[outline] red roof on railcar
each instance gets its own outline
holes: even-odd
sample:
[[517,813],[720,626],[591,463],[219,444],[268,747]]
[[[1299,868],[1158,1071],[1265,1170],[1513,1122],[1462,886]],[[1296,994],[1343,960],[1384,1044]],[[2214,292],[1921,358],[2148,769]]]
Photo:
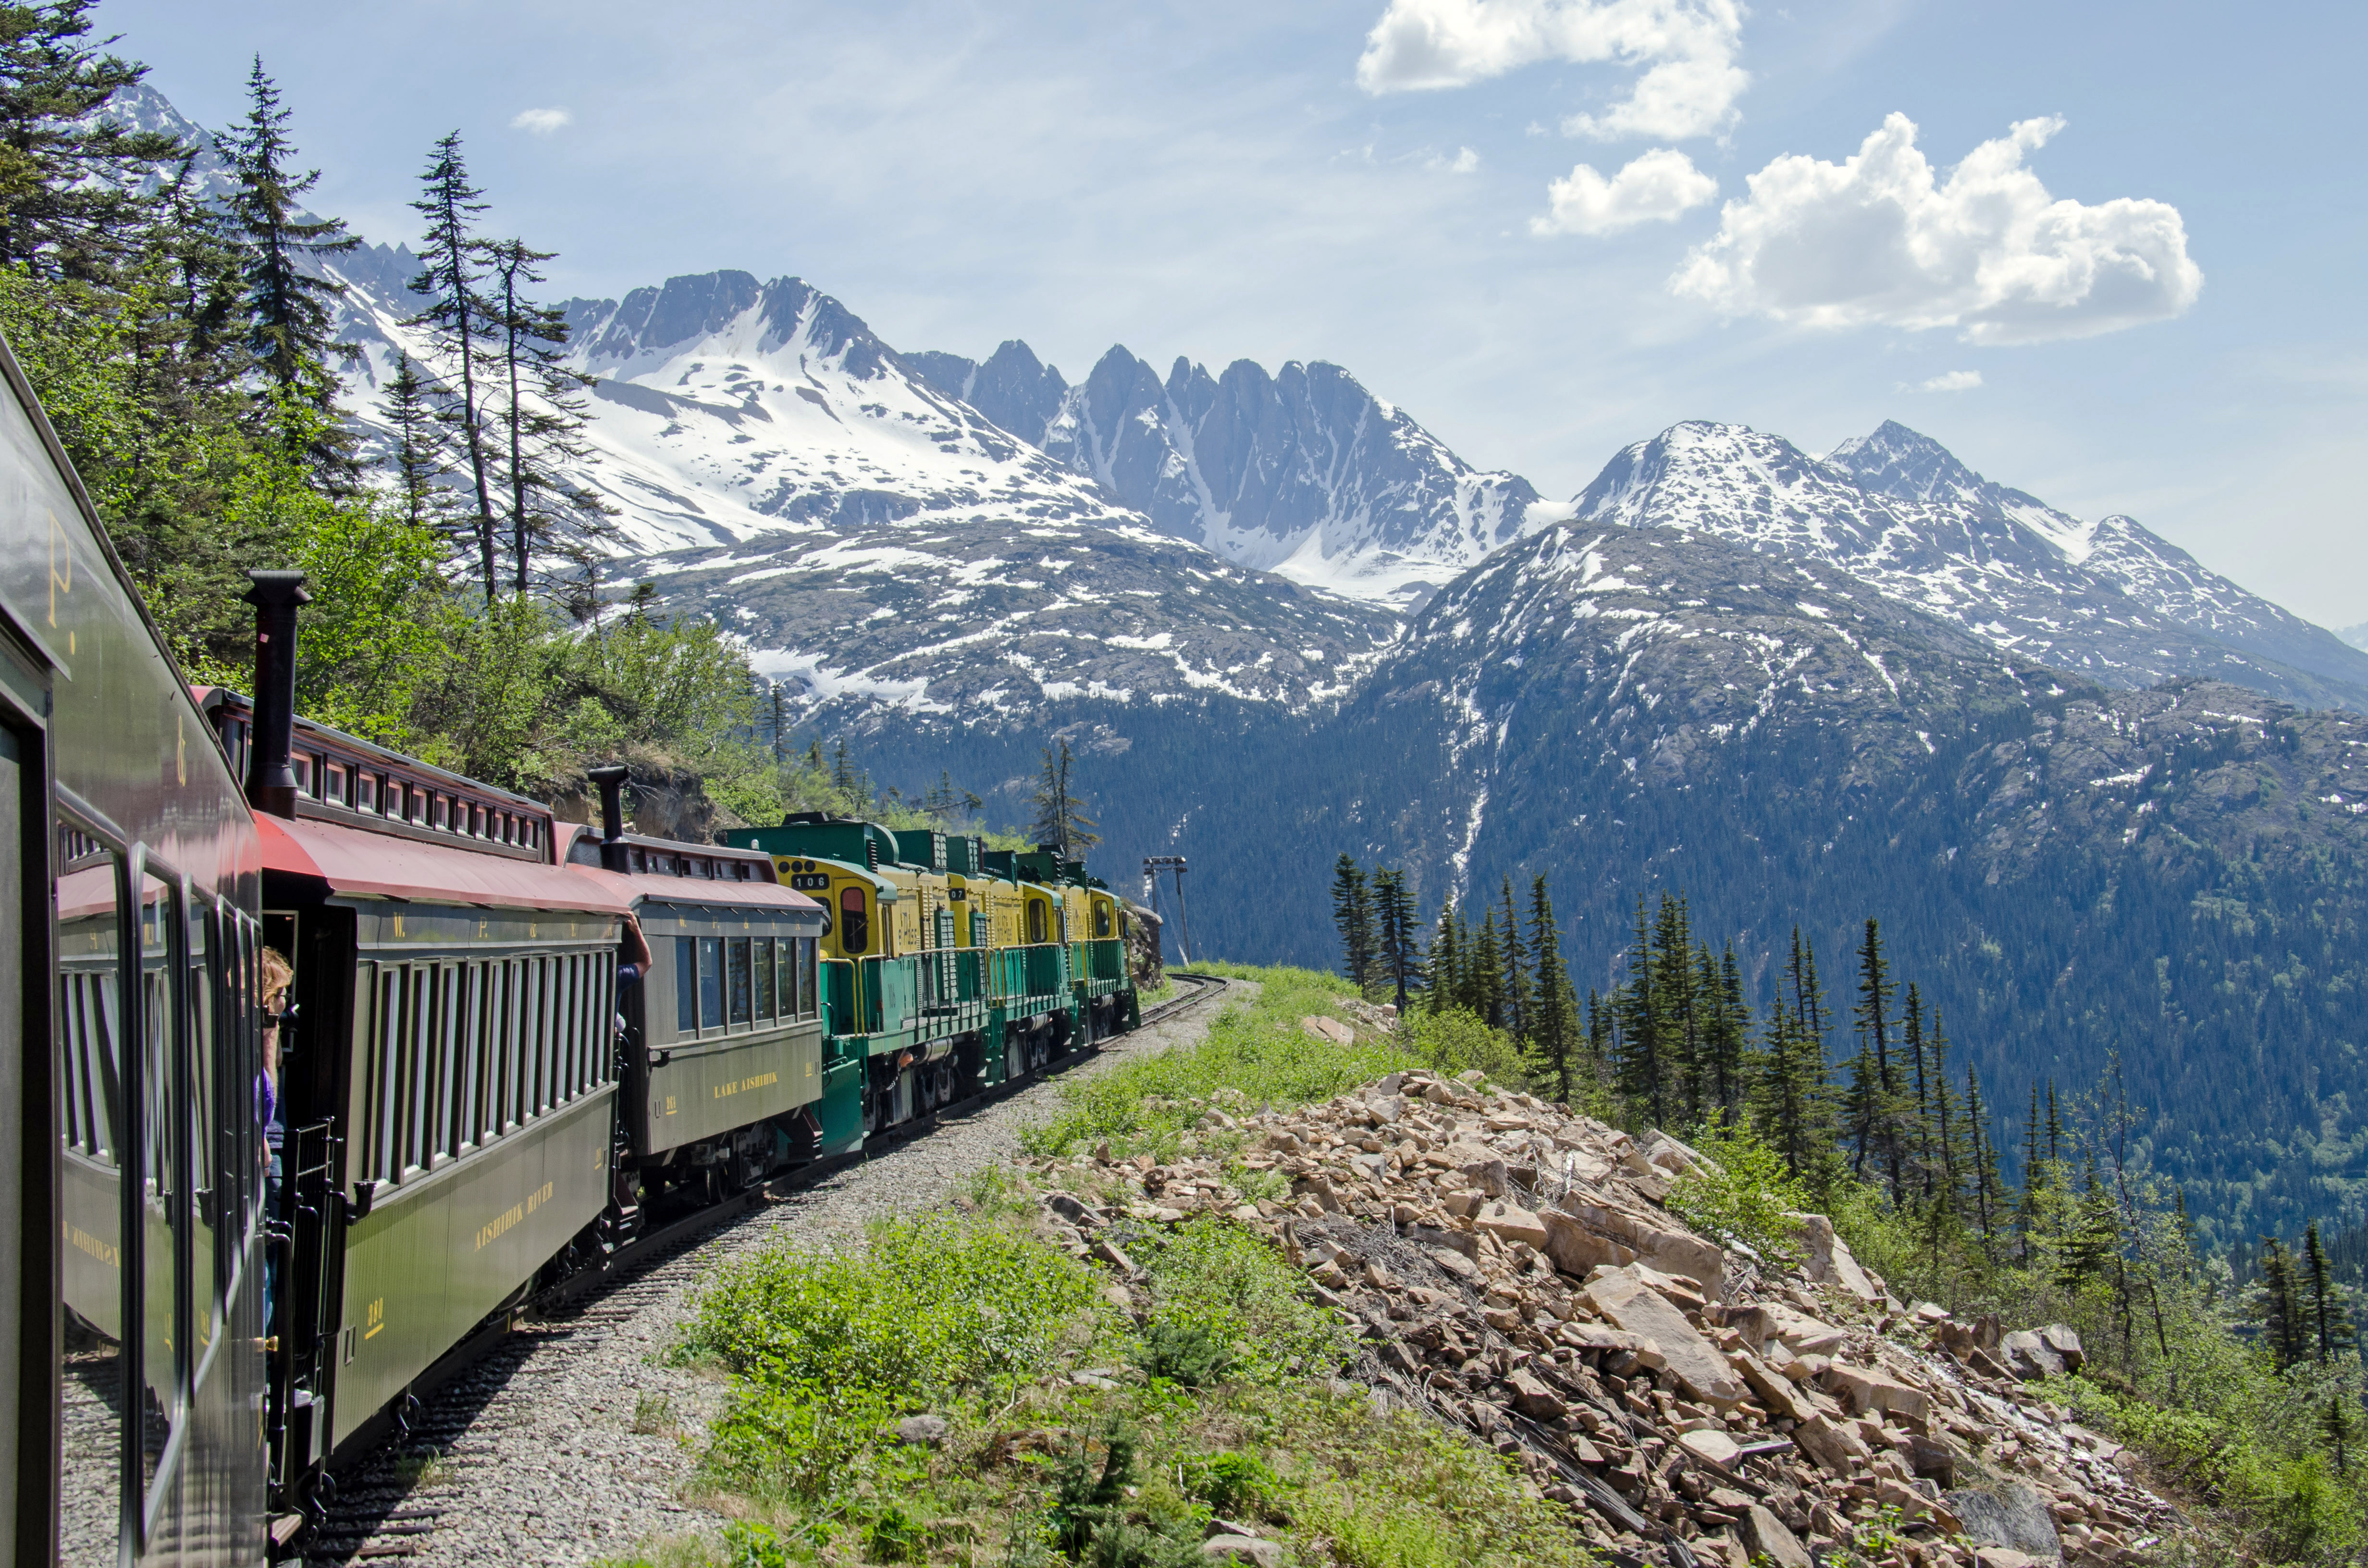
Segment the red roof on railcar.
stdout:
[[448,904],[628,915],[632,903],[617,884],[625,879],[586,875],[584,869],[553,866],[389,835],[305,818],[289,820],[258,813],[265,870],[320,880],[330,892]]

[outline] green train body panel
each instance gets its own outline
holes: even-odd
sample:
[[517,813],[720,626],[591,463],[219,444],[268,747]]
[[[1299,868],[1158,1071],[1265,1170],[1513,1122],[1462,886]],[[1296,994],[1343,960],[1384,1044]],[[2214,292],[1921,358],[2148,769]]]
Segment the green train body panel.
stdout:
[[336,1418],[329,1446],[392,1400],[597,1218],[607,1200],[615,1089],[608,1084],[478,1151],[381,1191],[369,1212],[347,1226],[344,1234],[343,1314],[334,1343]]

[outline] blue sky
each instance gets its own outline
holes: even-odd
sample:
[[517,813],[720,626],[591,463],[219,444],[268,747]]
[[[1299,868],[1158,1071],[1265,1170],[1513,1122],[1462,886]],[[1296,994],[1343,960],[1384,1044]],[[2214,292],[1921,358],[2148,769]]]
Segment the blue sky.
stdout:
[[407,201],[431,140],[458,126],[494,206],[488,223],[555,251],[559,290],[599,295],[716,267],[807,277],[900,347],[982,354],[1018,335],[1076,380],[1114,342],[1154,360],[1335,360],[1481,466],[1518,471],[1553,497],[1576,494],[1619,447],[1687,417],[1747,422],[1819,451],[1890,416],[1938,437],[1976,469],[2084,517],[2125,511],[2237,579],[2328,625],[2368,621],[2368,306],[2362,301],[2364,7],[1874,0],[1742,7],[1729,0],[1217,0],[1128,6],[727,0],[667,8],[612,0],[103,0],[97,16],[182,110],[211,125],[236,116],[248,55],[260,49],[324,176],[318,202],[376,241],[412,233]]

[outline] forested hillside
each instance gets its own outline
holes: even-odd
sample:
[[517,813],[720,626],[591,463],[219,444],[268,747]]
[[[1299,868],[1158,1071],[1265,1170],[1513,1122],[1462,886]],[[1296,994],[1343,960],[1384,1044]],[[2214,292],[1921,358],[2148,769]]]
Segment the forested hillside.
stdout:
[[[2361,940],[2368,892],[2368,720],[2299,710],[2237,687],[2198,682],[2118,693],[2023,663],[1813,562],[1770,559],[1711,538],[1568,527],[1520,542],[1449,585],[1338,710],[1301,719],[1245,704],[1136,710],[1073,701],[1052,715],[1079,744],[1078,785],[1101,817],[1104,865],[1123,873],[1146,853],[1187,854],[1195,938],[1212,950],[1326,964],[1333,956],[1324,890],[1338,855],[1400,866],[1426,924],[1447,900],[1551,877],[1569,963],[1582,991],[1619,980],[1637,900],[1683,889],[1701,929],[1734,938],[1748,995],[1762,1004],[1793,926],[1836,952],[1872,913],[2002,1110],[2019,1115],[2035,1082],[2089,1087],[2118,1051],[2138,1120],[2136,1154],[2182,1182],[2206,1241],[2225,1242],[2350,1210],[2363,1182]],[[1030,788],[1037,739],[981,725],[962,735],[972,778]],[[875,720],[863,744],[887,777],[916,776],[945,753],[940,733]]]

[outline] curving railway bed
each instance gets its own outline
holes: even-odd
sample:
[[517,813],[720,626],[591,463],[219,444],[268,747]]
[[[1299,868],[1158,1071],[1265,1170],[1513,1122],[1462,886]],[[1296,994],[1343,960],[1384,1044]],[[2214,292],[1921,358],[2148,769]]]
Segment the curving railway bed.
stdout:
[[625,1282],[768,1195],[909,1139],[1141,1024],[1124,903],[1056,849],[999,854],[974,839],[812,815],[696,845],[625,833],[622,769],[600,769],[601,824],[562,823],[547,806],[299,719],[292,710],[302,577],[256,572],[256,696],[188,686],[166,651],[12,357],[0,349],[0,896],[10,915],[1,999],[0,1138],[0,1563],[244,1565],[299,1554],[332,1518],[355,1458],[432,1418],[422,1397],[503,1345],[522,1317]]

